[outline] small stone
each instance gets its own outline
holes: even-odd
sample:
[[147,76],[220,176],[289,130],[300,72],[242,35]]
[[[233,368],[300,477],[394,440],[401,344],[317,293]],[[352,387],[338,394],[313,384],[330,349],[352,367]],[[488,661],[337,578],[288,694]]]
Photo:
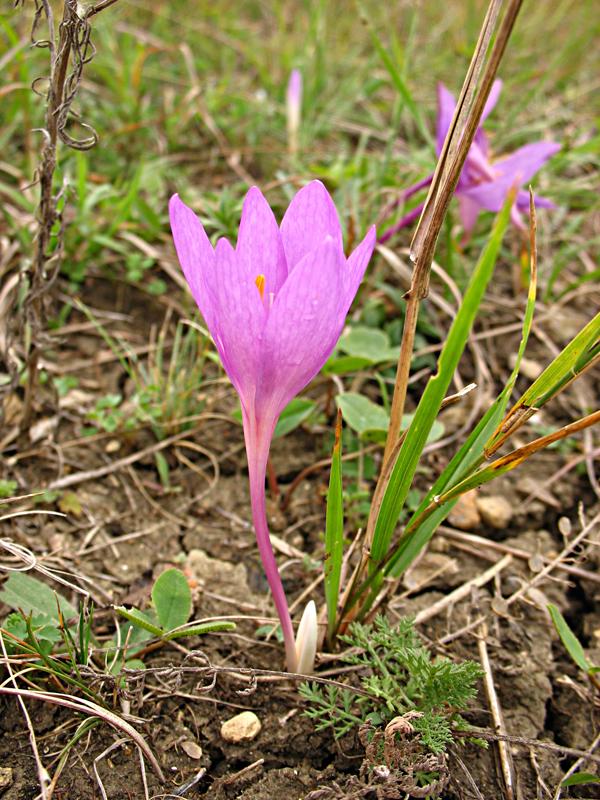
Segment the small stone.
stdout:
[[409,590],[414,591],[424,587],[433,585],[437,578],[444,576],[444,584],[449,575],[457,574],[458,568],[454,559],[440,553],[427,551],[404,573],[403,580],[403,586]]
[[260,603],[263,602],[263,596],[257,596],[252,593],[248,585],[247,568],[241,559],[236,564],[209,557],[206,552],[198,549],[191,549],[184,566],[184,570],[188,579],[200,588],[218,586],[221,594],[244,603],[253,603],[260,607]]
[[2,793],[12,785],[13,781],[13,773],[12,768],[8,767],[0,767],[0,793]]
[[459,496],[458,501],[448,515],[448,520],[452,526],[465,531],[472,531],[478,528],[481,523],[481,517],[477,505],[477,492],[473,490]]
[[35,443],[43,439],[50,439],[58,423],[58,417],[56,416],[50,417],[42,418],[29,427],[29,436],[31,443]]
[[203,751],[200,745],[196,742],[192,740],[186,740],[181,743],[181,747],[188,757],[195,760],[199,760],[202,756]]
[[507,528],[512,518],[513,513],[513,509],[510,503],[502,496],[478,496],[476,500],[477,509],[484,523],[494,528],[499,530]]
[[253,740],[260,732],[262,725],[260,720],[254,712],[249,711],[245,711],[228,720],[223,723],[221,727],[221,735],[224,740],[231,743],[239,743]]

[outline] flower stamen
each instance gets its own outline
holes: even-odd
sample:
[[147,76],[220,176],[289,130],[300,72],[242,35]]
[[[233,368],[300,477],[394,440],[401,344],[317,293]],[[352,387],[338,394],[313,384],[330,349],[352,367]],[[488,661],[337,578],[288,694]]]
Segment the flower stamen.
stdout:
[[261,299],[264,300],[264,295],[266,279],[264,274],[260,274],[255,278],[255,283],[258,289]]

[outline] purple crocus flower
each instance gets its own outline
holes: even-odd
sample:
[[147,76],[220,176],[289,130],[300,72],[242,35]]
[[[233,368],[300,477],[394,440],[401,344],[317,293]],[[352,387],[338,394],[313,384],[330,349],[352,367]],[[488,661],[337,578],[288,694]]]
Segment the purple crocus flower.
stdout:
[[[175,195],[170,200],[170,219],[176,250],[186,279],[213,338],[224,367],[240,397],[248,464],[252,512],[258,547],[282,627],[288,670],[295,671],[299,664],[306,668],[302,653],[297,653],[290,613],[270,541],[265,506],[265,473],[271,440],[280,412],[318,373],[335,346],[377,240],[374,226],[347,260],[343,252],[341,229],[335,205],[322,183],[314,181],[296,193],[279,226],[259,188],[251,187],[244,201],[236,248],[222,237],[213,249],[198,217]],[[311,639],[303,631],[302,640]]]
[[[540,141],[523,146],[510,155],[491,162],[488,139],[481,126],[477,130],[472,144],[467,155],[455,192],[459,203],[459,211],[466,239],[471,234],[481,210],[496,212],[500,211],[511,188],[516,185],[520,187],[526,184],[548,159],[560,149],[561,145],[550,141]],[[436,137],[436,152],[439,157],[454,114],[456,103],[454,96],[441,82],[438,86],[438,111]],[[511,213],[512,221],[520,228],[525,228],[520,212],[529,210],[529,192],[519,188]],[[396,224],[381,235],[379,241],[383,243],[390,239],[397,231],[413,222],[420,214],[425,204],[421,203]],[[481,123],[487,118],[495,106],[502,88],[502,81],[495,80],[482,114]],[[394,207],[431,183],[433,174],[403,192],[398,202],[394,203]],[[536,207],[554,208],[554,203],[543,197],[535,196]]]

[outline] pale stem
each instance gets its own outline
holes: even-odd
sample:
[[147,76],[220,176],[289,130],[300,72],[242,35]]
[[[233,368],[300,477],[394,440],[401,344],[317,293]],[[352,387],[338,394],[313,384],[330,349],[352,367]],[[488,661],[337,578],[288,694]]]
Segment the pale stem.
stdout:
[[296,672],[297,661],[294,632],[287,600],[270,540],[266,511],[265,488],[266,467],[271,436],[258,433],[256,425],[250,422],[246,416],[244,420],[244,428],[248,461],[250,491],[252,514],[258,548],[282,629],[285,647],[287,668],[291,672]]

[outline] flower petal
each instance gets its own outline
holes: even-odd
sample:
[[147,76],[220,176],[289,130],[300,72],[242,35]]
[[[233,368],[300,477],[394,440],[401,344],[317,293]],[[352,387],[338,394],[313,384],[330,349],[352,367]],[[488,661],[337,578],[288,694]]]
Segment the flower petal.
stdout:
[[[516,206],[521,210],[529,210],[529,192],[521,189],[517,194]],[[552,209],[556,208],[556,204],[547,198],[534,193],[534,201],[536,209],[539,208],[548,208]]]
[[258,188],[253,186],[248,192],[244,201],[236,249],[240,264],[254,281],[259,274],[265,275],[265,290],[266,294],[279,291],[287,276],[287,266],[280,231],[270,206]]
[[373,252],[377,239],[375,226],[372,226],[368,231],[365,237],[352,253],[348,259],[346,268],[344,271],[344,292],[346,308],[346,314],[353,301],[364,275],[365,271]]
[[459,207],[459,212],[465,238],[469,238],[475,226],[480,210],[479,206],[471,199],[462,195],[458,195]]
[[346,311],[343,271],[348,267],[340,245],[328,236],[323,243],[304,258],[291,273],[273,303],[264,331],[261,353],[261,376],[256,397],[257,414],[268,418],[277,417],[288,402],[310,382],[323,365],[335,346],[343,327]]
[[194,298],[208,326],[212,324],[213,299],[210,284],[215,262],[215,253],[202,225],[195,213],[175,194],[171,198],[169,204],[170,221],[176,250],[179,261]]
[[313,600],[310,600],[305,608],[298,628],[295,647],[296,651],[297,663],[296,672],[306,675],[310,675],[314,673],[314,665],[317,648],[318,638],[318,626],[316,606]]
[[540,141],[525,145],[508,156],[493,163],[493,168],[501,175],[510,176],[512,184],[518,179],[520,186],[525,183],[562,147],[559,143],[548,141]]
[[475,186],[461,187],[457,193],[468,197],[484,209],[497,212],[501,209],[508,193],[513,185],[521,186],[529,180],[551,156],[560,149],[560,145],[552,142],[539,142],[526,145],[501,161],[493,163],[492,167],[498,176],[495,180],[485,182]]
[[482,125],[496,105],[503,86],[502,80],[496,79],[493,83],[487,100],[484,106],[480,122]]
[[456,105],[456,101],[454,96],[442,83],[438,83],[437,91],[438,103],[438,109],[436,130],[437,148],[437,154],[439,157],[453,117]]
[[265,324],[266,314],[259,292],[251,275],[248,275],[236,252],[227,240],[220,239],[216,247],[215,279],[213,288],[215,300],[214,317],[211,331],[225,370],[238,392],[243,405],[248,409],[254,401],[259,369],[259,357]]
[[292,200],[283,218],[281,225],[281,233],[289,274],[302,259],[321,244],[327,236],[332,237],[342,247],[342,237],[339,219],[336,208],[324,185],[319,181],[312,181],[298,192]]

